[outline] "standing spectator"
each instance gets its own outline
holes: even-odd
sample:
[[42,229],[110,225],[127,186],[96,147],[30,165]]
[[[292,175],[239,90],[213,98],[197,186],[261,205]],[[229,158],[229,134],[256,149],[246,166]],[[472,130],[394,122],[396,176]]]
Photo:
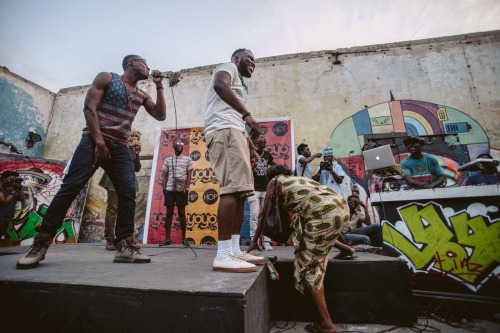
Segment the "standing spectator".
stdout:
[[0,177],[0,239],[6,239],[8,236],[7,231],[13,220],[15,210],[16,202],[24,200],[24,192],[22,186],[22,182],[17,172],[9,170],[5,170]]
[[[256,267],[253,263],[264,264],[264,259],[241,251],[239,245],[241,225],[243,220],[243,211],[245,198],[254,194],[254,189],[249,150],[255,149],[252,141],[247,138],[245,128],[245,123],[250,127],[252,138],[257,138],[260,134],[260,127],[245,105],[243,96],[247,88],[243,78],[250,78],[255,68],[255,59],[251,51],[244,49],[238,49],[231,55],[231,62],[220,65],[214,70],[208,92],[204,116],[205,130],[205,139],[212,167],[220,185],[220,200],[218,208],[218,245],[217,254],[213,262],[213,270],[229,272],[251,272],[256,271]],[[253,151],[253,158],[257,158],[257,154]]]
[[311,152],[307,144],[301,143],[297,148],[298,155],[296,167],[296,175],[299,176],[308,178],[312,179],[312,168],[309,163],[316,158],[320,158],[322,155],[321,153],[317,153],[311,156]]
[[[112,182],[106,172],[104,172],[100,181],[99,185],[105,189],[107,193],[107,203],[105,217],[105,232],[104,236],[106,241],[105,250],[116,250],[116,247],[114,243],[115,235],[115,229],[118,206],[118,197]],[[127,141],[131,153],[134,161],[134,170],[137,174],[141,169],[140,157],[141,147],[140,139],[142,134],[137,130],[133,129]],[[134,236],[134,245],[139,246],[136,238]],[[138,187],[137,178],[135,177],[136,188]]]
[[185,208],[188,204],[188,194],[191,181],[191,172],[193,169],[193,164],[191,158],[182,154],[185,145],[177,139],[173,144],[175,156],[166,157],[162,169],[162,186],[165,200],[164,201],[166,208],[166,218],[165,222],[166,238],[159,247],[171,245],[170,234],[172,221],[174,213],[174,207],[177,206],[178,214],[180,223],[182,238],[182,245],[189,246],[186,236],[186,215]]
[[345,176],[345,173],[341,166],[338,164],[334,156],[331,148],[324,148],[323,151],[323,160],[324,160],[316,170],[316,174],[312,178],[317,181],[321,184],[329,187],[337,193],[343,197],[345,196],[341,189],[341,185]]
[[446,178],[436,158],[422,152],[422,148],[425,143],[425,140],[419,137],[411,136],[404,139],[403,143],[407,148],[410,153],[410,155],[401,162],[400,167],[404,170],[403,178],[410,187],[417,189],[429,189],[438,187],[446,183]]
[[132,122],[142,105],[151,116],[160,121],[166,119],[166,109],[162,81],[159,70],[153,70],[153,80],[157,90],[156,104],[148,94],[140,89],[137,84],[141,80],[148,79],[150,71],[145,59],[137,55],[127,55],[121,63],[125,74],[121,76],[115,73],[103,72],[96,76],[86,95],[83,110],[87,125],[83,130],[81,141],[75,151],[67,174],[64,178],[60,189],[54,197],[41,222],[35,229],[38,233],[35,237],[34,242],[25,255],[17,263],[17,268],[29,268],[37,265],[44,259],[51,241],[60,227],[70,205],[100,166],[105,170],[113,183],[118,197],[118,209],[114,242],[117,248],[113,262],[139,263],[151,261],[150,257],[142,255],[133,243],[136,187],[135,182],[134,163],[127,144],[127,140],[130,134]]
[[[259,213],[261,211],[268,183],[267,174],[268,167],[276,164],[271,154],[265,150],[267,142],[265,137],[261,134],[254,142],[259,159],[257,160],[255,165],[252,165],[254,182],[255,195],[248,198],[250,214],[250,238],[252,239],[255,233],[257,226]],[[264,235],[263,240],[263,246],[264,250],[271,251],[273,250],[270,239]]]

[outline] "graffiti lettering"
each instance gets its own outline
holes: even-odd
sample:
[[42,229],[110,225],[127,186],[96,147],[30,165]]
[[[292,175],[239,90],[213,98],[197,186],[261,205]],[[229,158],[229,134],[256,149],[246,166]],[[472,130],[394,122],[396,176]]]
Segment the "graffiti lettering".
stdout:
[[446,218],[440,205],[431,202],[425,205],[414,203],[398,209],[403,224],[408,228],[409,234],[400,228],[395,227],[386,221],[382,221],[382,226],[384,241],[407,257],[410,264],[416,272],[426,272],[429,268],[439,272],[443,275],[464,282],[470,289],[477,290],[482,284],[482,279],[490,274],[500,260],[500,246],[498,239],[500,232],[500,221],[490,221],[489,217],[480,215],[471,218],[467,212],[462,211]]
[[[45,214],[47,209],[47,205],[41,205],[38,211],[31,210],[25,218],[18,219],[14,219],[12,228],[11,226],[8,231],[10,241],[14,240],[19,241],[35,237],[36,233],[35,228],[42,220],[42,218]],[[54,238],[54,243],[76,243],[76,236],[73,225],[74,220],[70,219],[63,220],[62,226],[58,229]]]

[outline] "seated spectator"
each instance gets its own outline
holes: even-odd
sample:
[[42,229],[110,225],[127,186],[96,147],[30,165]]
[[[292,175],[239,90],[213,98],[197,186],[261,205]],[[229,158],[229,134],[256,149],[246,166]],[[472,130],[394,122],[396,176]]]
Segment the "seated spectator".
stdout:
[[410,187],[416,189],[429,189],[438,187],[446,183],[446,178],[436,158],[422,152],[422,148],[425,143],[425,140],[419,137],[411,136],[402,141],[410,153],[410,155],[401,162],[400,166],[404,172],[403,174],[403,178]]
[[[343,227],[343,235],[347,242],[355,245],[357,244],[361,244],[369,246],[382,247],[383,241],[380,224],[372,224],[365,204],[359,200],[358,196],[350,195],[347,200],[350,212],[350,218],[348,224]],[[363,223],[367,226],[362,226]]]
[[[476,173],[468,178],[466,182],[466,186],[473,185],[492,185],[500,183],[499,178],[498,171],[494,163],[482,162],[479,163],[479,167],[482,171]],[[487,154],[481,154],[477,156],[477,159],[493,159],[491,155]]]

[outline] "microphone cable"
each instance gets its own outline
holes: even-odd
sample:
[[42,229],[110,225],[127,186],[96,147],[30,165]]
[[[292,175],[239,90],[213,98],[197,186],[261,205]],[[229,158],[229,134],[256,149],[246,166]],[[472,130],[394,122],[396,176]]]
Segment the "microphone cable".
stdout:
[[[177,82],[174,83],[175,79],[176,81],[176,77],[174,74],[174,77],[168,76],[169,80],[169,85],[172,97],[174,109],[175,129],[175,140],[177,140],[179,135],[178,132],[178,126],[177,113],[175,99],[173,88],[173,87]],[[192,248],[190,243],[188,241],[188,248],[192,250],[195,255],[195,260],[197,259],[197,255],[196,251]]]

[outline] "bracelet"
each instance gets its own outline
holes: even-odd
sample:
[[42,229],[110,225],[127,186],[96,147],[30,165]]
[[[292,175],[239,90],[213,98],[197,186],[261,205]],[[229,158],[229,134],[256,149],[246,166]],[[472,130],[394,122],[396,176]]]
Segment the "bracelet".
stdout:
[[256,150],[255,146],[249,147],[250,150],[255,150],[256,152],[257,148]]
[[163,86],[156,86],[157,91],[158,90],[162,90],[163,88]]
[[252,115],[251,114],[250,112],[246,112],[242,117],[242,118],[244,121],[246,117],[247,119],[247,117]]

